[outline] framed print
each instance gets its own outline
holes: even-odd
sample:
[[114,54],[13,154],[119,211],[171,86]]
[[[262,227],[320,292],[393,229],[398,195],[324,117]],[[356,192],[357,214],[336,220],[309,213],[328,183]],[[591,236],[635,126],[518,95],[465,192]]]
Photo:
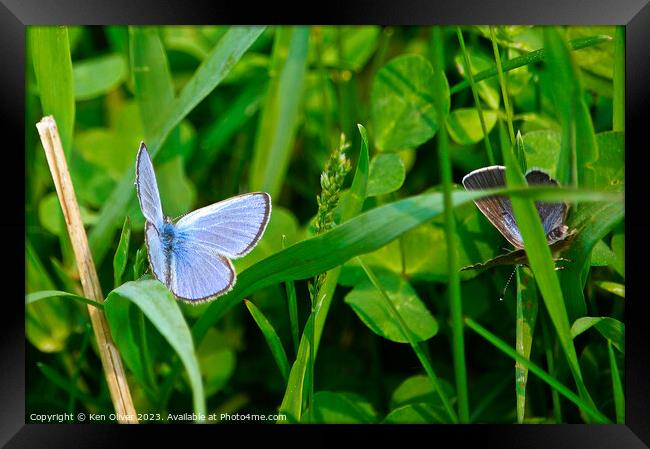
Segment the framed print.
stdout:
[[202,424],[200,432],[251,424],[270,433],[288,423],[290,433],[345,428],[352,432],[405,432],[480,438],[507,447],[646,447],[650,438],[642,272],[647,243],[644,194],[647,100],[649,7],[646,3],[512,2],[395,5],[387,1],[323,7],[321,12],[266,6],[133,2],[4,2],[0,7],[5,153],[5,200],[17,210],[6,212],[7,269],[8,287],[24,278],[24,296],[8,294],[4,326],[1,439],[11,447],[86,447],[133,437],[144,424],[164,438],[176,424]]

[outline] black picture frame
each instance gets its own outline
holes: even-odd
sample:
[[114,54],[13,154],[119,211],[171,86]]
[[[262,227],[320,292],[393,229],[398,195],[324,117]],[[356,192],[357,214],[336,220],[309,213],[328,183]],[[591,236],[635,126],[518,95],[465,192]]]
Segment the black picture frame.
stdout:
[[[346,427],[347,433],[361,432],[378,436],[400,432],[423,432],[430,443],[478,438],[487,446],[536,448],[540,447],[638,448],[650,444],[650,383],[647,371],[650,367],[649,327],[644,321],[643,256],[649,253],[650,220],[641,208],[647,207],[645,180],[648,176],[644,156],[649,150],[645,131],[650,103],[650,62],[648,47],[650,43],[650,6],[647,0],[592,1],[566,0],[526,1],[502,0],[488,2],[477,0],[452,1],[414,0],[407,3],[388,0],[337,1],[314,5],[306,2],[300,7],[267,2],[252,7],[243,1],[190,2],[179,0],[86,0],[82,2],[70,0],[0,0],[0,112],[2,127],[4,171],[0,178],[5,208],[0,225],[4,239],[6,275],[3,301],[0,368],[0,443],[12,447],[107,447],[131,442],[138,434],[170,440],[181,435],[171,426],[130,426],[75,424],[25,424],[25,365],[24,292],[13,294],[17,279],[24,276],[24,247],[24,241],[14,237],[24,231],[24,193],[16,186],[25,185],[19,170],[10,167],[24,165],[24,147],[26,128],[25,117],[25,31],[27,25],[81,24],[86,25],[115,24],[195,24],[218,23],[249,24],[379,24],[406,25],[443,24],[541,24],[626,25],[626,203],[627,207],[626,230],[627,279],[625,383],[626,391],[626,425],[565,425],[543,426],[524,425],[402,426],[375,426],[372,430]],[[265,432],[284,434],[318,429],[330,432],[330,426],[264,426]],[[223,432],[224,426],[192,426],[190,432]],[[196,434],[188,443],[195,444],[204,436]],[[256,432],[238,433],[242,441]]]

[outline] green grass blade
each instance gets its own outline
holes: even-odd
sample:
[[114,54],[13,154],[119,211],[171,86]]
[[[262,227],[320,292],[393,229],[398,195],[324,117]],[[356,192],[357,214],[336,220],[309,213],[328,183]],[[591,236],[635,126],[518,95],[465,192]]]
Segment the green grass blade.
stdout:
[[589,401],[585,401],[556,379],[550,375],[533,362],[523,357],[514,350],[505,342],[471,319],[466,317],[465,321],[467,326],[496,347],[505,354],[528,368],[530,372],[534,374],[580,408],[598,423],[612,423],[609,419],[597,410]]
[[[441,126],[438,135],[438,149],[439,163],[443,188],[445,233],[447,241],[447,262],[449,275],[448,290],[451,313],[452,329],[452,349],[456,387],[458,398],[458,417],[461,423],[469,423],[469,405],[465,353],[464,332],[462,318],[462,303],[458,265],[457,245],[455,241],[456,229],[451,193],[452,189],[452,169],[449,151],[447,130],[446,126]],[[447,88],[447,82],[444,76],[444,48],[443,29],[435,26],[433,43],[434,61],[434,78],[436,90],[440,92],[445,92]],[[440,121],[443,122],[447,115],[447,109],[440,96],[436,96],[435,104]]]
[[[535,281],[530,272],[523,267],[516,267],[517,281],[517,298],[516,321],[516,349],[517,353],[529,361],[530,359],[532,344],[538,309],[538,301]],[[517,405],[517,422],[521,424],[524,420],[525,415],[526,389],[528,374],[528,368],[517,361],[515,365],[515,370]]]
[[191,334],[177,301],[173,297],[167,288],[161,283],[155,280],[127,282],[111,292],[104,303],[106,315],[112,334],[125,362],[138,378],[146,386],[143,355],[139,340],[135,336],[134,329],[138,326],[130,320],[129,308],[131,304],[136,305],[156,328],[174,350],[181,360],[187,372],[192,391],[194,412],[198,415],[206,416],[206,406],[202,379],[199,364]]
[[103,305],[100,303],[85,297],[62,291],[54,290],[47,290],[43,291],[39,291],[27,294],[25,297],[25,305],[31,304],[44,299],[56,297],[60,297],[73,299],[81,303],[91,305],[98,308],[102,309]]
[[614,398],[616,418],[616,424],[625,424],[625,401],[622,383],[618,368],[614,351],[612,347],[612,342],[608,340],[608,351],[612,381],[613,394]]
[[[277,423],[296,423],[300,422],[302,414],[303,390],[306,372],[309,359],[309,343],[308,338],[302,338],[300,344],[298,354],[290,372],[284,397],[279,409],[279,413],[287,415],[287,420],[281,421]],[[312,324],[311,318],[306,324],[302,335],[307,335]]]
[[[510,104],[504,69],[501,62],[500,52],[497,43],[493,26],[489,26],[494,56],[495,57],[497,74],[499,79],[507,122],[511,145],[514,145],[515,139],[514,129],[513,126],[512,111]],[[518,154],[518,161],[522,161],[521,155]]]
[[116,250],[113,261],[114,281],[114,288],[118,287],[121,283],[122,276],[126,268],[128,257],[131,229],[130,217],[127,214],[122,230],[117,250]]
[[614,50],[613,99],[613,131],[625,131],[625,25],[617,25],[615,32]]
[[300,105],[303,94],[305,77],[307,66],[307,53],[309,38],[309,27],[281,27],[276,32],[271,71],[277,72],[277,76],[271,80],[259,124],[253,157],[249,184],[252,191],[265,191],[274,198],[279,195],[291,155],[298,122]]
[[[555,362],[555,352],[553,346],[553,340],[551,334],[548,313],[542,308],[540,317],[545,355],[549,374],[553,377],[556,375]],[[551,395],[553,407],[553,416],[556,423],[562,423],[562,412],[560,399],[557,390],[551,388]]]
[[581,317],[572,324],[571,331],[572,338],[574,338],[593,327],[600,332],[602,336],[606,339],[618,350],[622,353],[625,353],[625,324],[613,318],[607,317]]
[[[159,128],[152,133],[153,137],[147,144],[151,157],[155,159],[156,155],[172,130],[212,91],[216,88],[242,56],[261,34],[265,27],[233,27],[222,37],[191,78],[166,112]],[[122,177],[100,211],[97,223],[89,233],[89,241],[95,264],[99,266],[103,260],[109,247],[112,235],[122,219],[125,210],[129,210],[130,206],[135,203],[135,189],[133,185],[135,170],[130,168]]]
[[[145,26],[129,27],[129,35],[130,53],[135,95],[143,125],[145,136],[144,140],[148,143],[156,138],[156,134],[164,127],[164,121],[175,100],[175,91],[164,45],[161,39],[159,27]],[[165,152],[174,152],[180,144],[180,133],[177,125],[165,140],[164,146]],[[137,150],[134,147],[133,151],[134,157]]]
[[[543,48],[538,50],[532,51],[527,54],[517,57],[507,61],[503,61],[502,70],[506,72],[545,60],[549,51]],[[574,39],[569,42],[570,49],[573,51],[594,46],[611,40],[611,37],[604,35],[596,35],[587,37]],[[496,76],[498,73],[496,68],[489,68],[474,75],[474,82],[477,83],[486,79]],[[449,93],[453,95],[471,86],[468,80],[464,80],[451,87]]]
[[73,73],[68,34],[68,28],[64,26],[33,26],[28,28],[28,38],[31,49],[35,75],[39,90],[43,115],[54,115],[66,156],[71,152],[75,118],[75,105],[73,79]]
[[477,89],[471,67],[470,56],[466,49],[462,32],[460,27],[457,27],[457,34],[463,56],[464,65],[471,89],[475,106],[477,110],[484,138],[485,145],[489,163],[491,165],[496,164],[495,160],[484,117]]
[[[87,349],[90,345],[91,338],[93,334],[93,330],[91,324],[87,321],[84,331],[82,340],[74,369],[72,374],[71,385],[77,385],[78,380],[80,375],[83,361]],[[74,394],[70,392],[68,404],[68,413],[73,413],[75,410],[75,402],[76,398]]]
[[408,341],[416,354],[424,369],[431,381],[452,422],[457,423],[458,417],[451,406],[449,400],[443,392],[430,360],[423,348],[417,341],[416,337],[406,323],[391,299],[371,269],[364,263],[360,257],[356,257],[358,262],[374,286],[381,294],[396,320],[402,333]]
[[285,382],[288,381],[289,373],[290,370],[287,356],[283,347],[281,341],[274,328],[261,311],[251,302],[247,300],[243,300],[246,306],[263,335],[271,351]]
[[289,312],[289,316],[291,331],[292,339],[294,347],[294,353],[297,357],[299,345],[299,333],[298,310],[297,300],[295,286],[294,282],[291,280],[284,283],[287,297],[287,303]]
[[[522,236],[529,263],[558,336],[580,394],[581,398],[595,408],[584,383],[570,329],[569,321],[559,280],[556,274],[554,261],[544,233],[540,217],[533,202],[529,200],[512,197],[512,205],[516,221]],[[504,160],[506,164],[506,179],[509,186],[521,187],[527,184],[512,151],[504,151]],[[517,134],[517,145],[523,146],[523,141],[520,134]]]

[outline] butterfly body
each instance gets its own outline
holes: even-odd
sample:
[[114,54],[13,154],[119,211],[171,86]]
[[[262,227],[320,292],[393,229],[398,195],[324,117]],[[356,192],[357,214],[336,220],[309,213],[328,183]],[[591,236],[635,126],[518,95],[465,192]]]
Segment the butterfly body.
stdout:
[[175,221],[163,214],[152,162],[143,142],[137,155],[136,170],[136,186],[141,208],[145,219],[145,237],[151,271],[178,299],[196,304],[227,293],[236,283],[235,270],[230,260],[244,255],[251,251],[262,236],[270,218],[271,197],[262,191],[237,196],[202,208],[184,215]]
[[[464,267],[460,270],[484,268],[500,265],[528,264],[523,242],[519,229],[516,223],[510,199],[504,196],[494,195],[475,200],[475,204],[484,215],[507,240],[515,247],[514,251],[498,256],[488,261]],[[558,203],[552,203],[537,201],[535,205],[541,220],[545,235],[554,257],[558,257],[571,243],[575,234],[575,230],[571,230],[564,223],[568,213],[568,205],[562,202]],[[491,166],[475,170],[464,177],[462,183],[467,190],[486,189],[505,187],[505,166]],[[531,169],[526,174],[526,179],[529,185],[542,185],[559,186],[558,182],[554,180],[544,171],[540,169]]]

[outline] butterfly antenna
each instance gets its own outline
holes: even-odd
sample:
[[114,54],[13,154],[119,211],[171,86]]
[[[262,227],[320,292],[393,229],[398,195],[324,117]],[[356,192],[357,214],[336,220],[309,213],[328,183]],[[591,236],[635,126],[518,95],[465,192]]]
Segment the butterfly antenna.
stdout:
[[515,273],[518,266],[519,265],[516,265],[508,279],[505,285],[503,290],[502,295],[499,299],[501,301],[503,301],[507,288],[509,285]]

